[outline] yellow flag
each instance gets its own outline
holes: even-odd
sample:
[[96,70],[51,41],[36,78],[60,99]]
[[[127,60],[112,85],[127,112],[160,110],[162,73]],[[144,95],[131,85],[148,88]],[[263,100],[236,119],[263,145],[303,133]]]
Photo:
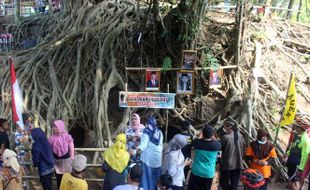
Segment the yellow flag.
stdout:
[[286,101],[285,110],[284,108],[282,119],[280,123],[280,126],[283,126],[293,124],[297,109],[297,103],[295,85],[295,77],[294,73],[292,73],[288,91]]

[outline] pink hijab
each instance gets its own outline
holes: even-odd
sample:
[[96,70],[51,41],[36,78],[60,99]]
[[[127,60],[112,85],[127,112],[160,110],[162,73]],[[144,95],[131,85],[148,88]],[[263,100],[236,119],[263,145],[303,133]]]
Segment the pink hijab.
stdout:
[[55,134],[52,135],[49,139],[49,143],[51,144],[53,153],[60,157],[64,155],[69,151],[69,147],[70,145],[73,141],[72,137],[65,130],[65,125],[64,121],[60,120],[57,120],[53,122],[54,126],[58,129],[59,133]]
[[138,114],[135,113],[131,115],[134,116],[138,119],[135,120],[135,122],[131,121],[131,127],[136,133],[137,134],[141,131],[139,130],[145,128],[145,127],[144,125],[139,122],[141,122],[140,120],[140,116]]

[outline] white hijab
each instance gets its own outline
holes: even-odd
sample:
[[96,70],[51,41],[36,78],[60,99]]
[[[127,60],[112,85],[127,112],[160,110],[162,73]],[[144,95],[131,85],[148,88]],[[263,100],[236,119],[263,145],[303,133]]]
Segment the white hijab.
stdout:
[[4,153],[3,151],[3,166],[7,167],[11,167],[14,171],[18,173],[20,169],[20,166],[17,160],[16,153],[8,149],[5,149]]

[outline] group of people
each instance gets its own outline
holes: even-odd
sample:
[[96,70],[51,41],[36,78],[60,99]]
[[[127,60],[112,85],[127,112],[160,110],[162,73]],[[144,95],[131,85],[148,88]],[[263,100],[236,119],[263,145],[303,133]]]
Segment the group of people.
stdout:
[[[189,176],[188,187],[189,190],[210,190],[217,168],[220,172],[219,183],[223,190],[237,190],[240,179],[244,183],[247,190],[267,190],[268,184],[270,180],[272,168],[271,164],[277,156],[276,150],[273,144],[269,140],[269,132],[261,128],[257,130],[257,138],[246,146],[244,139],[235,120],[229,117],[224,122],[223,126],[216,131],[211,125],[205,124],[198,136],[192,136],[189,130],[190,124],[187,120],[181,125],[182,133],[175,135],[165,149],[163,146],[163,135],[154,117],[149,117],[146,122],[145,126],[141,124],[139,114],[132,114],[130,125],[126,129],[125,134],[120,134],[116,139],[116,143],[104,153],[104,162],[103,167],[106,172],[103,188],[109,190],[119,190],[126,189],[124,185],[126,177],[127,165],[133,163],[141,168],[141,180],[131,184],[133,189],[139,189],[150,190],[159,189],[158,184],[160,184],[163,176],[172,182],[164,188],[175,190],[180,190],[185,189],[184,185],[188,175]],[[293,128],[292,137],[287,151],[288,159],[288,175],[290,176],[291,184],[296,180],[303,181],[310,171],[310,161],[309,157],[310,141],[310,133],[308,129],[310,125],[309,117],[297,116]],[[245,168],[244,163],[247,163],[248,169]],[[189,168],[192,168],[189,174]]]
[[55,172],[57,184],[57,189],[65,190],[74,189],[88,189],[87,182],[83,179],[82,174],[86,168],[87,158],[83,155],[74,155],[74,147],[73,138],[69,135],[65,129],[65,123],[61,120],[57,120],[52,123],[53,134],[48,139],[45,133],[41,128],[34,128],[32,125],[32,118],[29,114],[25,113],[23,115],[24,129],[17,125],[17,130],[15,134],[15,142],[16,152],[10,149],[10,143],[8,135],[9,121],[4,118],[0,118],[0,142],[1,146],[0,153],[0,170],[2,174],[0,178],[0,189],[15,190],[23,189],[22,178],[21,178],[24,173],[24,169],[20,166],[19,162],[24,161],[25,152],[20,146],[26,142],[32,141],[32,146],[31,153],[33,165],[38,168],[38,172],[42,186],[44,190],[52,190],[52,176]]
[[[44,13],[45,11],[46,6],[48,3],[48,1],[46,0],[35,0],[35,9],[36,13]],[[60,10],[61,6],[61,1],[59,0],[52,0],[51,3],[52,7],[48,9],[51,10]]]
[[[105,173],[103,184],[103,190],[147,190],[162,189],[183,190],[185,182],[189,177],[188,190],[210,190],[217,169],[220,173],[219,184],[223,190],[237,190],[240,179],[246,185],[246,190],[267,190],[268,182],[271,175],[271,163],[278,156],[274,146],[268,139],[268,132],[263,129],[257,129],[257,138],[246,146],[244,139],[235,120],[229,117],[224,121],[223,126],[216,130],[209,124],[205,124],[198,135],[193,135],[190,131],[191,123],[185,120],[181,125],[181,133],[175,135],[164,148],[164,137],[155,117],[148,117],[144,126],[141,122],[140,116],[134,112],[124,133],[117,135],[115,143],[102,154],[104,160],[101,168]],[[75,155],[73,139],[66,131],[64,121],[58,119],[51,124],[53,133],[48,139],[42,128],[33,128],[30,114],[23,114],[24,130],[18,126],[15,135],[15,143],[17,147],[26,141],[32,141],[32,164],[37,167],[43,189],[52,190],[52,175],[56,173],[57,188],[62,190],[77,189],[83,190],[88,189],[88,184],[83,178],[83,174],[86,169],[87,158],[83,155]],[[297,116],[293,125],[287,152],[287,164],[290,189],[297,190],[302,186],[305,178],[310,173],[310,120],[308,116]],[[17,152],[10,150],[10,144],[7,131],[9,127],[8,119],[0,118],[0,158],[1,169],[0,186],[8,190],[23,189],[22,184],[23,167],[18,163],[23,160],[24,152],[16,148]],[[250,169],[244,169],[244,161],[255,175],[249,176],[251,172],[244,174]]]

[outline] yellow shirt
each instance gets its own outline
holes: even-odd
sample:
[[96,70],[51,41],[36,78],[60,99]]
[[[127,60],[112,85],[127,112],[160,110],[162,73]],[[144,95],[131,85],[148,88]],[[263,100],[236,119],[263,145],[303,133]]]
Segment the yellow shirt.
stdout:
[[62,178],[61,184],[60,186],[60,190],[75,190],[73,189],[80,190],[88,190],[88,186],[87,182],[83,179],[76,177],[73,176],[69,173],[65,173]]

